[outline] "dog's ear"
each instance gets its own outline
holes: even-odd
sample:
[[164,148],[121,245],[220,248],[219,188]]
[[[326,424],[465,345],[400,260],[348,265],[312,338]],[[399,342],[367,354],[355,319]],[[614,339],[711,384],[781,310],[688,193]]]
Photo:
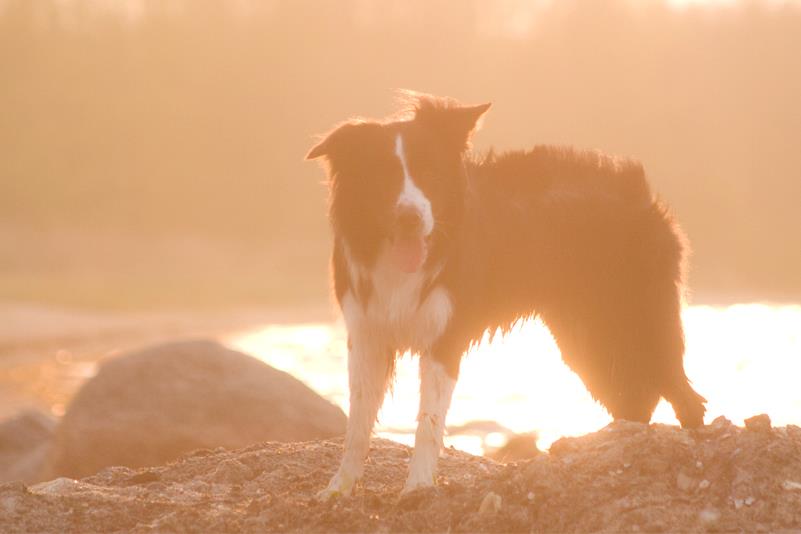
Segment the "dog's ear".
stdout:
[[461,137],[465,138],[463,142],[466,148],[474,132],[479,129],[482,118],[492,105],[491,102],[473,106],[461,106],[453,109],[452,112],[455,116],[453,120],[456,128]]
[[359,137],[358,132],[366,129],[365,126],[371,124],[363,120],[358,120],[354,119],[339,125],[324,136],[322,140],[309,150],[304,159],[309,160],[315,159],[324,156],[330,159],[332,155],[342,152],[347,152],[349,147],[354,144],[355,140]]
[[320,157],[329,155],[336,143],[336,137],[335,135],[339,128],[337,128],[327,134],[314,146],[308,152],[305,157],[306,160],[312,160]]
[[437,132],[439,138],[461,151],[468,149],[471,136],[478,127],[482,117],[491,106],[491,103],[472,106],[464,106],[452,99],[414,94],[414,118]]
[[311,160],[326,155],[328,148],[327,144],[328,136],[316,145],[309,150],[305,157],[306,160]]

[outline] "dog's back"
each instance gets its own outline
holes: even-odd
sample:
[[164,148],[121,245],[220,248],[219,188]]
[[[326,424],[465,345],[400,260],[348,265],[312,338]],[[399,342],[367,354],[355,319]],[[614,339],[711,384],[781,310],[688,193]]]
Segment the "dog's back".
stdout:
[[542,146],[529,151],[489,156],[468,165],[467,209],[457,249],[463,256],[466,294],[482,293],[479,302],[498,301],[501,307],[508,308],[509,295],[517,295],[523,300],[522,307],[508,312],[517,317],[542,310],[544,301],[564,297],[572,287],[577,292],[593,291],[597,282],[608,282],[643,263],[637,256],[659,256],[657,263],[669,270],[668,277],[681,285],[682,241],[681,234],[662,208],[652,197],[641,166],[638,162],[570,148]]
[[565,361],[581,376],[591,393],[618,418],[647,421],[661,396],[672,402],[683,425],[698,426],[703,422],[703,399],[688,386],[682,367],[684,347],[680,311],[686,241],[665,207],[652,197],[640,163],[570,148],[538,147],[530,151],[490,156],[469,165],[468,207],[459,247],[460,267],[452,272],[455,303],[473,318],[470,322],[492,330],[505,329],[521,317],[539,314],[544,318],[559,344]]

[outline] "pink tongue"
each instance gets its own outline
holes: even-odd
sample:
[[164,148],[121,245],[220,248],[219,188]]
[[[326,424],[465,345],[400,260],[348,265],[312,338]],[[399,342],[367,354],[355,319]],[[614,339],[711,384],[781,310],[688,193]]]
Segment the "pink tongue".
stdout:
[[412,273],[418,271],[425,260],[427,251],[425,242],[422,237],[399,237],[394,240],[393,245],[393,253],[396,264],[401,270],[407,273]]

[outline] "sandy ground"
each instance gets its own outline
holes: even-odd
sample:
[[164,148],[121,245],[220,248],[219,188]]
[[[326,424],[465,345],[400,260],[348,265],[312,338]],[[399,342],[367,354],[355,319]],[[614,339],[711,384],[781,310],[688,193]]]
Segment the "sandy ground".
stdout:
[[231,452],[223,449],[195,451],[172,464],[144,469],[109,468],[83,480],[58,479],[27,487],[20,483],[0,484],[0,532],[529,532],[751,532],[770,531],[797,532],[801,527],[801,429],[794,426],[773,429],[765,416],[740,429],[723,418],[695,432],[669,426],[619,422],[587,436],[558,440],[548,453],[528,461],[504,464],[447,449],[441,460],[437,487],[400,496],[410,449],[387,440],[375,440],[362,482],[351,497],[320,503],[314,497],[334,471],[341,452],[341,440],[298,443],[266,443]]

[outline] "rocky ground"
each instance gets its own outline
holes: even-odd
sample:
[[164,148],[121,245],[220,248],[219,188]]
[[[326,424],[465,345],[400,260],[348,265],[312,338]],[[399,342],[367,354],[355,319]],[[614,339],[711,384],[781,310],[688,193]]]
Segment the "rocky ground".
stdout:
[[114,467],[78,481],[64,478],[29,486],[14,482],[0,486],[0,532],[312,532],[327,531],[350,532],[529,532],[746,531],[801,531],[801,427],[771,428],[767,415],[750,420],[743,429],[722,418],[695,432],[668,426],[617,422],[593,434],[557,441],[549,451],[532,460],[503,464],[452,450],[444,452],[436,488],[399,497],[410,449],[392,442],[375,439],[363,484],[352,497],[320,504],[313,497],[332,474],[340,455],[341,440],[294,443],[266,443],[238,450],[199,450],[165,466],[137,469]]

